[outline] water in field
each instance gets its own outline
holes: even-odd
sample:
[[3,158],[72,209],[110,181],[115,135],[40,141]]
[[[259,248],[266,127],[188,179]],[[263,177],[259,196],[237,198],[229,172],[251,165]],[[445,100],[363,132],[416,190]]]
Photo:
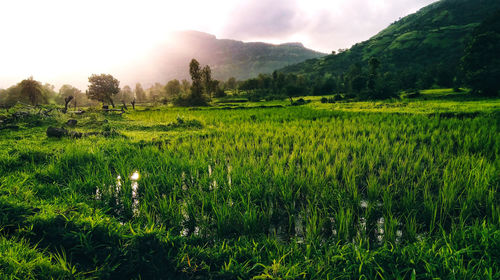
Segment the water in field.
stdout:
[[[101,187],[96,188],[96,191],[94,197],[96,201],[101,201],[107,197],[112,199],[114,203],[114,207],[116,215],[121,215],[124,210],[124,199],[128,199],[123,196],[123,184],[124,182],[121,175],[117,175],[115,184],[107,187],[104,185]],[[140,173],[136,169],[129,177],[130,181],[131,193],[130,199],[131,203],[131,210],[135,218],[139,215],[139,208],[140,204],[139,195],[139,185],[138,181],[140,178]]]
[[132,209],[134,217],[139,215],[139,196],[138,192],[139,186],[137,181],[139,180],[140,176],[139,172],[138,171],[134,171],[130,177],[130,178],[132,181],[131,185],[132,191]]

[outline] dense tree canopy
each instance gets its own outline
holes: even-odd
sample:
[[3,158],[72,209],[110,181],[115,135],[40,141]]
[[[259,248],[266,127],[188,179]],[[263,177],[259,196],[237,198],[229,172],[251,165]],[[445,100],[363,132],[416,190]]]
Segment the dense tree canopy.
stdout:
[[108,102],[110,104],[114,107],[113,96],[119,93],[120,90],[119,85],[119,81],[109,74],[102,74],[98,75],[94,74],[89,77],[89,86],[88,90],[86,94],[89,99],[96,100],[104,103]]
[[165,87],[165,92],[166,90],[167,97],[172,98],[177,97],[180,95],[181,91],[181,83],[176,79],[175,79],[168,82]]
[[62,103],[67,97],[72,96],[73,96],[73,98],[71,102],[71,105],[75,107],[84,105],[88,104],[88,100],[85,95],[85,94],[80,91],[79,89],[67,84],[64,84],[59,90],[59,99],[60,99],[59,103]]
[[19,83],[19,85],[21,89],[21,95],[29,99],[29,100],[32,105],[36,105],[41,101],[42,97],[42,87],[41,83],[33,79],[33,77],[24,80]]
[[123,103],[127,103],[131,102],[134,98],[134,94],[130,86],[127,85],[123,87],[117,95],[116,98],[119,101]]
[[471,41],[469,43],[462,61],[466,82],[476,93],[483,95],[492,96],[497,95],[500,89],[500,14],[500,10],[495,14],[486,20],[474,30]]
[[146,95],[141,83],[136,83],[135,90],[135,97],[138,102],[142,102],[146,101]]

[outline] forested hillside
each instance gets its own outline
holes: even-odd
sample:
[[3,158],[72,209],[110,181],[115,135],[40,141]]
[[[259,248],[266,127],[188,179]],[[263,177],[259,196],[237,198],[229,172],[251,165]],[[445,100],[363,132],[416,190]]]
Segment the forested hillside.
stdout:
[[452,86],[455,78],[461,79],[457,71],[467,43],[474,28],[500,8],[500,1],[494,0],[443,0],[430,5],[413,14],[399,20],[368,40],[355,45],[346,51],[311,60],[284,68],[282,72],[287,73],[304,74],[315,77],[321,77],[325,75],[339,75],[343,73],[347,73],[349,68],[356,64],[361,67],[367,66],[370,57],[377,57],[381,62],[381,71],[398,76],[399,87],[413,88],[417,87],[426,88],[436,84],[447,87]]

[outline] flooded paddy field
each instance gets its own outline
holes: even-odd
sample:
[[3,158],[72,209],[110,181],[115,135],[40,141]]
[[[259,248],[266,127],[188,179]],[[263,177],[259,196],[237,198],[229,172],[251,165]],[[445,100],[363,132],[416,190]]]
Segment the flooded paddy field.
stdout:
[[[499,130],[500,100],[424,100],[322,104],[313,98],[313,102],[302,106],[248,104],[236,111],[220,107],[185,109],[166,107],[139,107],[121,115],[106,114],[92,110],[77,116],[58,114],[37,119],[16,120],[17,129],[3,129],[0,135],[0,273],[21,278],[178,279],[399,279],[493,279],[499,277],[500,241],[499,161],[500,137]],[[46,132],[49,127],[63,127],[71,132],[60,138],[47,137]],[[76,119],[76,125],[67,127],[68,119]]]

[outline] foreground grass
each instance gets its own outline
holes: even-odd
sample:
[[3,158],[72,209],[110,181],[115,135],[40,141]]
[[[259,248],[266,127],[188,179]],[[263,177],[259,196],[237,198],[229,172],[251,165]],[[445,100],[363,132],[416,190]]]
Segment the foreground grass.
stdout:
[[200,109],[156,108],[141,109],[119,116],[91,113],[78,117],[77,132],[114,131],[113,137],[93,136],[76,139],[48,139],[44,134],[48,125],[62,125],[69,116],[59,116],[40,121],[36,126],[21,122],[19,131],[0,131],[0,234],[0,246],[13,248],[0,254],[0,272],[8,278],[68,278],[245,279],[395,279],[399,278],[492,279],[499,277],[500,242],[499,159],[500,140],[498,131],[499,101],[456,96],[449,92],[429,91],[416,100],[321,104],[318,99],[304,106],[290,107],[285,102],[232,104]]

